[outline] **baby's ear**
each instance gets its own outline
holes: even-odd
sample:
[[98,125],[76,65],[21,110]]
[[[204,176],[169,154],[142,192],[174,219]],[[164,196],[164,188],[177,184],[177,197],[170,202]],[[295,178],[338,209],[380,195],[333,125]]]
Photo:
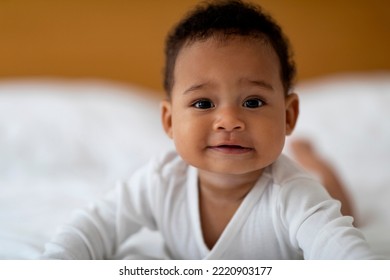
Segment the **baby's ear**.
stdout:
[[171,138],[173,137],[172,128],[172,107],[171,102],[167,100],[163,100],[160,105],[161,111],[161,119],[164,130],[167,135]]
[[290,93],[285,99],[286,109],[286,135],[290,135],[293,131],[296,125],[299,113],[299,100],[298,95],[294,93]]

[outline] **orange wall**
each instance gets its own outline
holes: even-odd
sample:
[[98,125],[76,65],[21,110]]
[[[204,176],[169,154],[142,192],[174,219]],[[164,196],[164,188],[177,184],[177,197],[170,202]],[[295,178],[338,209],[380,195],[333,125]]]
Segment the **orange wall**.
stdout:
[[[199,1],[189,0],[134,0],[1,0],[0,5],[0,79],[18,77],[55,76],[81,78],[101,78],[135,84],[162,92],[161,73],[163,65],[163,45],[165,36],[170,27],[191,7]],[[390,10],[390,1],[372,0],[368,1],[358,0],[257,0],[261,5],[273,15],[282,26],[293,44],[300,80],[338,72],[377,70],[390,70],[390,18],[388,14]]]

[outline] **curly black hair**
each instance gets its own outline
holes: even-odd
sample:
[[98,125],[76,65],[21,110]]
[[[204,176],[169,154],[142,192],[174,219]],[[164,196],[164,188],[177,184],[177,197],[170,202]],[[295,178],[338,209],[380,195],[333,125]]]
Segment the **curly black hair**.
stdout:
[[280,73],[283,86],[286,94],[291,90],[295,76],[296,71],[295,64],[292,58],[292,51],[288,40],[277,23],[273,20],[271,16],[264,12],[261,7],[238,0],[223,0],[210,2],[198,6],[179,22],[171,31],[168,35],[166,40],[165,51],[164,88],[168,96],[170,96],[174,81],[174,68],[178,54],[185,44],[214,37],[228,38],[230,36],[240,36],[258,38],[263,38],[273,47],[280,61]]

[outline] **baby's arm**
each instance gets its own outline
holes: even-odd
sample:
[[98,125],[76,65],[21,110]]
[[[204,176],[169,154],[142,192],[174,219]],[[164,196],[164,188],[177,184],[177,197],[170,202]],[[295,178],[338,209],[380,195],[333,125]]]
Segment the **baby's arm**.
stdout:
[[375,259],[379,258],[371,250],[361,231],[352,225],[353,218],[349,216],[342,216],[340,212],[340,203],[329,196],[318,182],[308,179],[302,179],[295,182],[288,182],[289,186],[283,187],[281,196],[280,206],[283,222],[286,226],[293,246],[302,250],[305,259]]
[[[58,233],[51,242],[45,245],[45,250],[42,258],[45,259],[107,259],[114,255],[119,245],[123,242],[125,238],[136,232],[140,229],[141,225],[131,220],[125,220],[120,212],[123,210],[118,202],[120,189],[119,188],[111,193],[104,199],[92,204],[85,209],[77,210],[73,215],[71,221],[67,224],[61,227]],[[123,230],[126,229],[126,234]]]
[[62,227],[59,232],[50,243],[46,244],[42,259],[109,259],[113,257],[122,243],[128,238],[145,226],[155,230],[155,222],[152,208],[153,192],[150,191],[149,177],[147,172],[142,168],[128,182],[120,184],[103,199],[91,205],[85,209],[77,211],[73,216],[70,223]]

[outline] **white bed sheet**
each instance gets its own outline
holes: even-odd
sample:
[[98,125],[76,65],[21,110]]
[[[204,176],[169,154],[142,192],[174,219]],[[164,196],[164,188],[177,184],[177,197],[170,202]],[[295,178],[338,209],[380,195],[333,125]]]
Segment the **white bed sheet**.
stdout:
[[[138,166],[144,163],[153,155],[173,145],[164,134],[160,124],[159,100],[143,89],[98,81],[34,80],[0,80],[0,259],[36,259],[41,254],[44,244],[69,217],[73,209],[81,207],[102,195],[118,180],[128,177]],[[386,108],[390,103],[390,74],[384,73],[373,75],[334,77],[299,85],[297,91],[301,92],[301,115],[295,137],[304,136],[313,140],[322,153],[337,166],[351,193],[365,234],[375,250],[390,259],[390,176],[390,129],[389,125],[390,113]],[[159,237],[146,232],[147,242],[154,241],[148,250],[151,257],[158,257],[161,252]],[[125,248],[118,253],[118,257],[130,257]],[[133,242],[128,248],[140,247]],[[145,235],[139,241],[145,241]]]

